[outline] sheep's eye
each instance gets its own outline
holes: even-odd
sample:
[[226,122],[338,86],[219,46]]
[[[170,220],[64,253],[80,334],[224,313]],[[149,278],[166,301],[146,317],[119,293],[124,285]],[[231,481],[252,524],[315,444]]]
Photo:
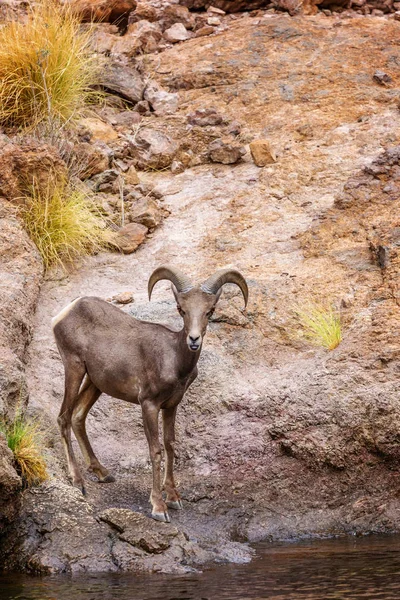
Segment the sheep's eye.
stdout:
[[179,305],[177,308],[179,313],[180,313],[181,316],[184,316],[185,315],[185,311],[183,310],[182,309]]

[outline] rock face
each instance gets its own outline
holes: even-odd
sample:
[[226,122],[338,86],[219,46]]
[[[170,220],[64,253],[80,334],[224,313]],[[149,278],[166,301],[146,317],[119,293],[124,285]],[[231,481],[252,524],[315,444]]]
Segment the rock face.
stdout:
[[[24,372],[25,351],[32,335],[32,323],[38,295],[42,272],[42,264],[36,249],[22,228],[16,217],[14,208],[6,202],[0,200],[0,414],[8,413],[11,417],[17,405],[26,403],[27,394]],[[13,173],[9,173],[10,179]]]
[[14,468],[13,463],[13,455],[7,445],[4,435],[0,432],[0,538],[4,531],[5,526],[15,517],[19,507],[19,500],[17,495],[21,488],[21,480]]

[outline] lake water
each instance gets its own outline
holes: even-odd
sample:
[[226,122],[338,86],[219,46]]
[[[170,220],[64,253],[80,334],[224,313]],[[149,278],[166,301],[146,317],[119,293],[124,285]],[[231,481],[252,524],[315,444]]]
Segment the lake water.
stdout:
[[257,554],[252,562],[244,565],[221,565],[200,573],[177,576],[154,574],[143,576],[128,574],[114,574],[33,578],[19,575],[0,576],[0,600],[218,600],[252,599],[291,600],[305,600],[400,599],[400,535],[326,540],[288,544],[261,544],[256,546]]

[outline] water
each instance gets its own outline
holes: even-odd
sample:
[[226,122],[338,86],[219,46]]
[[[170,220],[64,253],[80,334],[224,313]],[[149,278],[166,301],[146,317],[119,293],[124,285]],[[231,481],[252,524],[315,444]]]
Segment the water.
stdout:
[[128,574],[114,574],[33,578],[19,575],[0,577],[0,600],[236,600],[267,600],[349,600],[358,599],[379,600],[400,600],[400,536],[377,536],[356,539],[343,539],[272,545],[263,544],[256,547],[257,555],[251,563],[244,565],[220,565],[202,573],[177,576],[155,574],[143,576]]

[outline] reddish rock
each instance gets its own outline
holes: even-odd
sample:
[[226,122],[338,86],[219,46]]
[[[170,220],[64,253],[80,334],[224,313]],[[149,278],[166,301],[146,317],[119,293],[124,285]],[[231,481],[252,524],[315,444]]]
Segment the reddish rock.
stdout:
[[162,25],[163,29],[168,29],[173,25],[177,23],[183,24],[185,28],[190,30],[194,28],[196,21],[195,16],[189,12],[188,8],[184,6],[176,4],[171,4],[166,6],[162,14],[160,21]]
[[196,31],[196,37],[200,37],[209,35],[215,32],[215,28],[209,25],[204,25],[206,26],[201,27],[197,30]]
[[131,138],[132,151],[136,165],[140,169],[162,169],[170,166],[178,149],[178,144],[167,135],[157,130],[148,127],[140,129],[136,136]]
[[113,154],[112,150],[104,143],[100,142],[92,143],[83,142],[74,145],[74,156],[71,164],[73,172],[76,173],[79,178],[86,179],[98,174],[108,169],[110,165],[110,161]]
[[44,188],[48,185],[49,175],[55,172],[59,175],[67,175],[66,165],[60,157],[58,149],[48,144],[39,141],[32,138],[33,139],[26,139],[19,145],[11,142],[7,139],[0,141],[0,195],[16,203],[21,203],[21,199],[27,186],[31,186],[34,179],[38,186]]
[[98,118],[91,117],[80,120],[80,124],[89,130],[93,141],[101,141],[106,143],[111,142],[119,138],[118,134],[111,125],[105,122]]
[[272,150],[270,142],[267,140],[254,140],[249,144],[251,155],[255,164],[260,167],[263,167],[276,161],[276,156],[273,150]]
[[148,228],[141,224],[132,222],[120,229],[116,234],[113,240],[113,244],[121,251],[125,254],[133,253],[144,241],[148,230]]
[[136,170],[134,166],[130,166],[124,175],[124,179],[127,184],[130,185],[136,185],[140,183],[140,180]]
[[129,15],[136,7],[136,0],[69,0],[69,3],[74,13],[78,15],[83,22],[101,22],[118,23],[119,26],[122,22],[127,23]]
[[129,24],[134,23],[141,20],[145,20],[151,22],[158,21],[159,17],[159,11],[153,6],[148,2],[143,1],[139,1],[137,6],[135,10],[130,13],[129,20]]
[[143,225],[149,229],[153,229],[158,226],[162,218],[162,213],[157,203],[154,199],[147,197],[143,197],[138,201],[133,203],[132,207],[129,212],[129,221]]

